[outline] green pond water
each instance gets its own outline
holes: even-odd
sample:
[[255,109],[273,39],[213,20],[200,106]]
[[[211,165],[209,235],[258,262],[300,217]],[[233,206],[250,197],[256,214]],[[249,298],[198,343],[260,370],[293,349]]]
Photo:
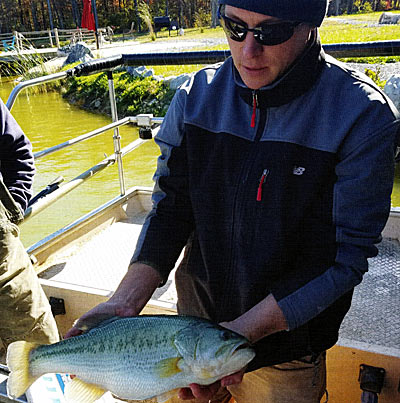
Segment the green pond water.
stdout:
[[[110,117],[91,113],[69,104],[56,92],[47,92],[39,93],[25,90],[18,97],[12,111],[15,118],[31,141],[35,152],[48,148],[112,122]],[[21,238],[25,246],[29,246],[119,194],[118,170],[116,164],[99,173],[50,207],[21,225]],[[113,153],[113,129],[94,138],[36,160],[37,173],[34,184],[34,195],[61,174],[67,182],[102,160],[105,154],[109,155]],[[149,141],[128,155],[123,160],[126,188],[136,185],[153,186],[152,177],[156,164],[158,148],[153,142]],[[123,147],[138,137],[137,129],[131,125],[120,127]],[[396,175],[396,180],[392,197],[392,206],[400,207],[400,170],[398,165]],[[14,85],[13,83],[4,79],[0,83],[0,96],[5,103]]]
[[[18,97],[12,109],[12,114],[31,141],[35,152],[42,150],[111,123],[111,118],[85,111],[66,102],[58,92],[40,93],[24,90]],[[21,238],[26,248],[47,235],[68,224],[119,194],[118,167],[114,164],[97,174],[50,207],[21,225]],[[106,154],[110,156],[113,152],[113,129],[98,136],[36,160],[37,172],[34,183],[34,195],[45,187],[60,174],[65,178],[64,184],[104,159]],[[127,155],[123,160],[126,188],[137,185],[152,186],[152,175],[155,170],[158,148],[153,142],[149,141]],[[130,124],[120,128],[122,147],[139,137],[137,129]],[[0,96],[5,103],[13,87],[12,82],[3,80],[0,84]]]

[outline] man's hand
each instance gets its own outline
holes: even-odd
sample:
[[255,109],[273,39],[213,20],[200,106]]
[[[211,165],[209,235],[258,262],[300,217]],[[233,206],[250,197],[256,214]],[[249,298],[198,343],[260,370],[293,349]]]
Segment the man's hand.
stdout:
[[286,319],[283,313],[272,294],[270,294],[256,305],[237,318],[232,321],[219,323],[220,325],[229,329],[247,338],[252,343],[254,343],[265,337],[277,332],[288,329]]
[[198,399],[209,400],[223,387],[241,383],[245,372],[244,369],[233,374],[229,375],[214,383],[206,386],[200,385],[194,383],[190,384],[188,388],[183,388],[178,392],[178,397],[183,400],[189,400]]
[[[220,325],[237,333],[247,338],[252,343],[254,343],[262,338],[279,331],[287,329],[287,325],[286,320],[273,295],[268,295],[265,299],[239,317],[232,321],[219,323]],[[191,384],[189,388],[185,388],[181,389],[178,395],[182,400],[189,400],[194,398],[207,400],[212,398],[220,388],[235,384],[241,383],[246,369],[243,370],[223,378],[219,381],[211,385],[203,386],[196,384]]]
[[161,282],[161,278],[157,271],[147,265],[139,263],[133,263],[130,267],[112,297],[107,301],[96,306],[85,314],[75,322],[74,326],[65,334],[64,338],[67,338],[79,335],[97,326],[104,321],[116,316],[126,317],[137,316],[151,297],[154,291]]
[[73,327],[64,335],[64,338],[68,338],[76,336],[88,331],[89,330],[98,326],[98,325],[106,320],[116,316],[126,317],[135,316],[137,314],[133,309],[128,307],[124,307],[109,300],[96,306],[92,309],[86,313],[74,323]]

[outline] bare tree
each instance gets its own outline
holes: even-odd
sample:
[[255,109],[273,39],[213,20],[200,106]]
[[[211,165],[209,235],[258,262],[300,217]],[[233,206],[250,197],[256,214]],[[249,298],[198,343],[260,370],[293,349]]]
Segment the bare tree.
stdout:
[[218,25],[218,18],[217,14],[218,6],[218,0],[211,0],[211,27],[214,28]]

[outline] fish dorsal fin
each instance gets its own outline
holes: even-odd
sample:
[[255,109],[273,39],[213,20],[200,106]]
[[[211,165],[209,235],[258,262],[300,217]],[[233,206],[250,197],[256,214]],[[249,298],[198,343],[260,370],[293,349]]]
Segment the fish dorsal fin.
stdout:
[[67,383],[65,389],[65,397],[67,402],[72,403],[92,403],[99,399],[107,391],[97,386],[85,382],[76,377],[72,381]]
[[156,402],[159,403],[163,403],[176,396],[177,396],[178,393],[180,389],[178,388],[179,389],[174,389],[170,391],[163,393],[163,394],[156,397]]
[[155,371],[157,375],[161,378],[167,378],[172,376],[180,372],[181,372],[181,370],[178,365],[181,359],[181,357],[172,357],[174,358],[170,358],[162,360],[155,365]]

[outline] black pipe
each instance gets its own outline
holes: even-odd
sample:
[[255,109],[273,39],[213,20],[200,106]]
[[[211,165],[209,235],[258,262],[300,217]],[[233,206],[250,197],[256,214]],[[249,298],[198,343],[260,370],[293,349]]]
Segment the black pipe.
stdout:
[[361,57],[390,56],[400,56],[400,40],[393,41],[387,40],[389,41],[378,41],[357,43],[357,42],[352,43],[348,43],[334,44],[323,45],[325,52],[331,55],[336,58]]
[[158,53],[136,54],[123,54],[122,56],[124,64],[133,66],[148,65],[169,65],[192,64],[209,64],[219,62],[224,60],[230,56],[230,51],[226,50],[220,51],[200,51],[190,52]]
[[[80,76],[112,69],[123,64],[132,66],[151,65],[169,65],[192,64],[210,64],[223,61],[230,56],[230,50],[222,50],[220,51],[205,51],[183,52],[157,53],[127,54],[92,60],[86,63],[81,64],[67,71],[67,76]],[[342,58],[349,57],[393,56],[400,56],[400,40],[396,41],[381,41],[357,43],[329,44],[323,46],[325,52],[333,56]]]
[[85,63],[80,64],[68,70],[67,73],[68,76],[81,76],[88,75],[94,73],[103,71],[107,71],[116,67],[123,64],[123,56],[119,55],[109,57],[100,59],[95,59]]
[[[169,53],[130,54],[122,54],[123,64],[132,66],[149,65],[168,65],[191,64],[209,64],[223,61],[230,56],[230,51],[203,51],[191,52]],[[358,43],[328,44],[323,46],[324,51],[336,58],[355,57],[388,56],[396,56],[400,55],[400,40],[396,41],[381,41]]]

